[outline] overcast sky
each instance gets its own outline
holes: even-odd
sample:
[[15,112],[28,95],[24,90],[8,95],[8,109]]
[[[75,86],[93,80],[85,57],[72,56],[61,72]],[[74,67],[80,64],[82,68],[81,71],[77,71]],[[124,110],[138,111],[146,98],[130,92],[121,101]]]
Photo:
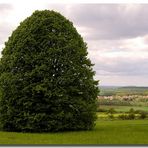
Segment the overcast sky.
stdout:
[[0,0],[0,51],[4,47],[4,43],[8,38],[12,32],[19,24],[22,21],[28,16],[29,16],[36,10],[52,9],[59,12],[73,22],[74,25],[78,31],[82,36],[88,45],[88,55],[94,65],[95,63],[94,69],[96,73],[95,79],[100,80],[100,85],[114,85],[123,86],[127,85],[144,86],[148,86],[148,15],[148,4],[83,4],[56,4],[50,3],[46,1],[37,1],[33,3],[26,1],[21,1],[11,3],[6,0],[2,2]]

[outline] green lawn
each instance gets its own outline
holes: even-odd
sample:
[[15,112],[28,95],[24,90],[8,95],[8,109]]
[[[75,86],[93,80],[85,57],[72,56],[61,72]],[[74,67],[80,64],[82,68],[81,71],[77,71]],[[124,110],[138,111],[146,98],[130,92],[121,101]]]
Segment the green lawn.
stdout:
[[29,133],[25,133],[7,132],[0,132],[0,144],[51,144],[148,144],[148,120],[116,120],[114,121],[97,121],[95,129],[92,131],[87,131],[71,132],[51,133],[32,133],[34,134]]
[[144,106],[122,106],[108,105],[100,105],[100,108],[104,109],[108,109],[113,108],[117,111],[120,112],[121,111],[122,112],[126,112],[130,110],[132,108],[135,110],[139,110],[148,111],[148,107]]

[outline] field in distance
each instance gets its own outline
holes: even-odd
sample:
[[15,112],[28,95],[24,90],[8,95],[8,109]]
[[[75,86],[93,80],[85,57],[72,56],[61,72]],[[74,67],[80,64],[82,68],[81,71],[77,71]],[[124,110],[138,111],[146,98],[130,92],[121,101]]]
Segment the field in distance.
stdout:
[[100,86],[100,94],[101,96],[105,96],[120,95],[148,95],[148,87],[144,87],[130,86],[123,86],[125,87],[121,86]]
[[[114,118],[114,117],[116,118],[121,116],[121,119],[132,119],[143,118],[148,118],[148,87],[137,87],[133,86],[123,87],[107,86],[103,86],[101,87],[100,88],[100,94],[98,97],[98,111],[99,117],[105,118],[109,117]],[[124,116],[128,115],[127,116],[127,117]]]
[[115,111],[120,112],[129,112],[131,108],[136,111],[137,110],[141,111],[140,110],[147,112],[148,112],[148,107],[146,106],[125,106],[111,105],[102,105],[101,104],[100,109],[109,110],[112,108],[114,108]]

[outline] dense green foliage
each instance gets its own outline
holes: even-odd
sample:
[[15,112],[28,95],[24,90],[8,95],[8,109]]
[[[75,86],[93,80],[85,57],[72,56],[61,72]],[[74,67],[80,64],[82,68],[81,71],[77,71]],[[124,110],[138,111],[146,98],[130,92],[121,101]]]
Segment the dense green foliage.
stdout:
[[98,94],[98,82],[93,79],[94,73],[91,62],[87,57],[87,47],[82,38],[77,32],[72,23],[60,14],[53,11],[43,10],[45,11],[35,11],[32,16],[23,21],[12,34],[5,46],[2,55],[0,66],[0,110],[0,120],[3,130],[14,131],[44,132],[51,131],[74,130],[88,130],[93,128],[96,117],[95,113],[96,111],[96,98]]
[[41,134],[33,133],[26,133],[6,132],[0,132],[0,143],[3,144],[53,144],[84,144],[92,144],[90,145],[95,144],[93,145],[100,144],[106,144],[104,145],[111,144],[148,144],[148,133],[147,135],[148,129],[148,123],[147,125],[148,120],[120,120],[115,121],[99,121],[96,123],[96,127],[91,131],[68,132],[52,133],[39,133]]

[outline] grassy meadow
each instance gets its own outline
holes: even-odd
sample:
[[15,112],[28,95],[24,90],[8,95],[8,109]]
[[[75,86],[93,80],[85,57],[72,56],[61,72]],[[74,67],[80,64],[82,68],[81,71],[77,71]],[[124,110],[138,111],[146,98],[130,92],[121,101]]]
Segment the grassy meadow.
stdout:
[[103,109],[109,110],[109,109],[113,108],[116,110],[114,111],[121,112],[127,112],[132,108],[135,110],[142,110],[148,112],[148,107],[146,106],[141,106],[143,107],[139,106],[125,106],[111,105],[101,105],[100,108]]
[[0,132],[0,144],[12,144],[10,145],[17,144],[60,144],[58,145],[67,144],[72,144],[77,145],[85,144],[89,145],[110,144],[148,144],[148,120],[123,120],[125,121],[120,120],[116,120],[110,121],[111,120],[101,121],[98,120],[96,123],[95,129],[91,131],[84,131],[70,132],[50,133],[26,133],[6,132]]

